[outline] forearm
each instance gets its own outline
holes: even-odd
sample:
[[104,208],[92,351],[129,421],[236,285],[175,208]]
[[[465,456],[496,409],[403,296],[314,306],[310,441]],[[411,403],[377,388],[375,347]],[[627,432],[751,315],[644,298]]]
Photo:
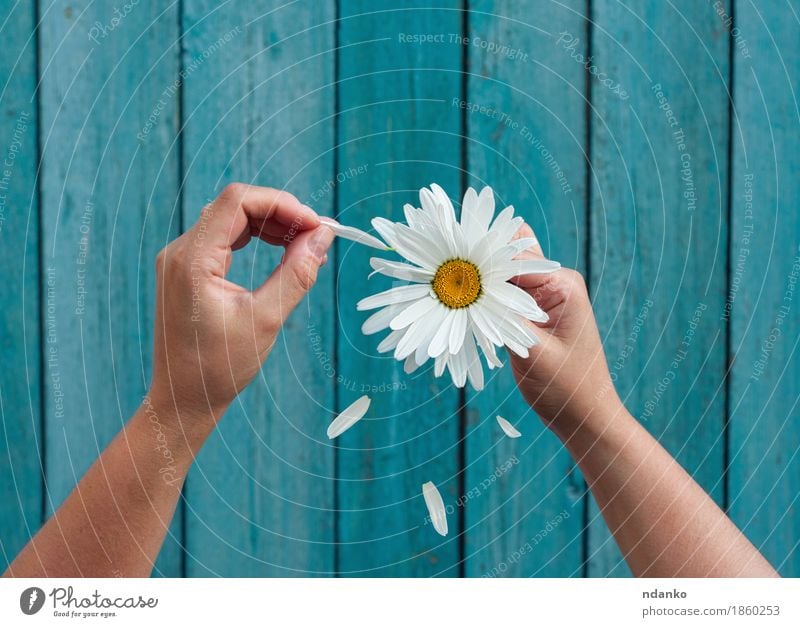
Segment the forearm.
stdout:
[[213,427],[213,420],[185,420],[184,424],[192,424],[191,431],[182,429],[174,411],[168,404],[156,406],[146,400],[124,428],[109,445],[57,511],[11,564],[4,576],[28,577],[123,576],[149,576],[173,516],[185,477],[196,453]]
[[619,404],[611,404],[593,413],[572,430],[554,428],[578,464],[601,510],[602,514],[634,575],[660,577],[692,577],[777,576],[777,573],[704,491],[643,427]]

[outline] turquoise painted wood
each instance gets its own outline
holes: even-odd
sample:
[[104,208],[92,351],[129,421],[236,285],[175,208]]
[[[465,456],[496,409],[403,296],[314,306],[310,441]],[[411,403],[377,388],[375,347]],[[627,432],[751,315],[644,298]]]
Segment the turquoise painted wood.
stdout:
[[[339,409],[366,393],[373,397],[369,416],[336,440],[338,489],[338,570],[342,576],[449,576],[459,574],[460,523],[451,516],[449,536],[441,538],[428,523],[420,485],[433,480],[447,501],[455,501],[459,496],[462,446],[460,400],[458,392],[446,380],[433,378],[431,365],[408,376],[390,354],[375,358],[380,336],[363,336],[359,330],[368,314],[354,310],[357,301],[375,291],[392,287],[382,276],[365,281],[373,251],[340,240],[336,250],[337,267],[338,350],[335,360]],[[455,200],[461,197],[462,166],[461,111],[450,104],[452,98],[461,96],[462,46],[449,42],[450,35],[461,33],[460,2],[447,1],[430,10],[428,2],[410,2],[397,9],[394,2],[357,1],[340,3],[337,168],[348,179],[336,188],[337,218],[347,224],[369,229],[369,217],[380,215],[401,220],[403,203],[419,204],[418,189],[437,181]],[[411,43],[415,35],[439,35],[446,43]]]
[[731,287],[727,300],[729,307],[731,377],[730,382],[730,471],[728,477],[729,509],[732,518],[784,576],[800,577],[798,494],[800,490],[800,365],[797,329],[800,323],[800,220],[797,207],[800,203],[800,160],[797,149],[800,138],[800,114],[797,97],[800,87],[800,24],[788,15],[789,7],[782,3],[755,6],[745,2],[736,2],[735,9],[740,38],[733,53],[735,114],[733,124],[732,218],[730,258]]
[[[726,328],[718,322],[725,301],[728,224],[728,103],[727,92],[729,43],[724,24],[710,4],[689,1],[647,4],[601,0],[593,3],[592,62],[608,78],[591,80],[591,156],[592,160],[590,288],[607,354],[625,404],[719,503],[723,497]],[[595,506],[590,511],[587,561],[589,575],[618,575],[628,571]]]
[[[722,505],[784,575],[800,575],[798,356],[800,237],[798,178],[800,39],[797,3],[695,2],[450,0],[397,3],[360,0],[138,3],[120,19],[111,3],[41,0],[0,6],[4,51],[0,63],[0,324],[3,361],[0,382],[0,559],[6,564],[61,501],[139,403],[149,383],[154,301],[154,257],[231,180],[286,188],[320,212],[365,229],[375,214],[398,218],[422,185],[440,182],[457,204],[467,184],[494,186],[500,204],[513,204],[535,229],[549,255],[587,274],[613,376],[628,407]],[[176,576],[623,576],[629,573],[580,477],[561,447],[520,400],[505,367],[482,394],[461,393],[426,370],[407,377],[393,360],[374,356],[379,339],[359,333],[367,314],[354,310],[357,300],[391,283],[378,277],[366,281],[370,251],[340,239],[308,300],[293,314],[262,373],[231,410],[196,462],[155,573]],[[235,256],[230,278],[249,288],[263,281],[281,252],[256,243]],[[331,443],[324,432],[335,413],[366,392],[374,399],[370,413],[358,426]],[[450,535],[441,539],[426,522],[421,483],[435,481],[450,508]],[[519,441],[502,438],[494,419],[500,413],[524,432]]]
[[[472,186],[494,185],[500,208],[511,203],[533,228],[548,255],[566,266],[585,270],[586,206],[586,102],[584,69],[556,44],[562,32],[570,33],[577,40],[577,49],[586,54],[585,0],[560,5],[531,2],[487,1],[472,3],[468,26],[468,71],[466,119],[467,169]],[[461,501],[466,518],[466,575],[475,576],[581,576],[583,560],[582,532],[584,503],[582,483],[562,445],[546,430],[518,393],[508,363],[480,393],[470,393],[467,428],[467,478]],[[495,419],[498,413],[515,423],[524,436],[519,440],[505,438]]]
[[[43,384],[45,403],[45,460],[48,513],[58,506],[99,453],[139,405],[149,383],[155,286],[154,254],[178,232],[172,219],[177,189],[175,138],[177,103],[173,99],[155,114],[157,104],[176,73],[177,13],[141,3],[112,29],[113,6],[99,3],[41,3],[39,40],[41,179],[42,230],[40,287],[47,332],[47,358]],[[169,575],[180,575],[181,556],[176,541],[168,541],[156,571]],[[181,528],[178,520],[171,531]]]
[[39,454],[41,443],[41,374],[40,299],[38,265],[39,244],[38,231],[38,197],[36,189],[38,119],[35,94],[36,80],[35,20],[35,7],[31,4],[4,4],[0,8],[0,28],[5,50],[0,59],[0,180],[0,264],[4,277],[0,285],[0,342],[3,364],[0,374],[0,504],[0,572],[40,526],[42,510],[42,474]]
[[[262,373],[229,411],[188,477],[186,538],[188,575],[252,576],[300,576],[331,575],[334,571],[334,453],[324,433],[334,411],[335,384],[328,371],[334,352],[333,268],[323,269],[311,296],[291,315]],[[239,181],[287,189],[323,214],[333,215],[333,195],[323,190],[332,176],[334,157],[334,3],[235,2],[221,6],[218,2],[188,0],[183,3],[184,131],[184,178],[183,214],[187,229],[197,218],[200,208],[231,182]],[[234,257],[230,279],[251,289],[263,282],[280,259],[281,250],[254,242]]]

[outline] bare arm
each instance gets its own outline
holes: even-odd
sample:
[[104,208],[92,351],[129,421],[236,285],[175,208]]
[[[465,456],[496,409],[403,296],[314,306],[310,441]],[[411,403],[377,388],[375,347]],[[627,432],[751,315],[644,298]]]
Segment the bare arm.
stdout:
[[[59,509],[13,561],[4,576],[30,577],[119,576],[149,576],[164,540],[187,473],[197,453],[236,394],[253,379],[270,352],[283,321],[312,285],[334,235],[330,229],[320,225],[317,215],[289,194],[270,189],[236,184],[228,187],[203,213],[198,223],[159,254],[153,382],[148,396],[129,422],[100,456]],[[225,280],[232,251],[246,245],[252,235],[287,248],[282,262],[265,282],[252,292]]]
[[[614,537],[634,575],[660,577],[755,577],[778,576],[773,568],[704,491],[672,457],[625,409],[614,390],[584,282],[579,273],[564,269],[550,275],[532,275],[520,278],[519,284],[532,293],[551,319],[538,330],[543,343],[531,350],[531,356],[524,360],[512,355],[512,366],[521,392],[551,430],[564,442],[583,474]],[[541,258],[542,250],[537,246],[524,255]],[[519,235],[532,236],[531,228],[524,226]]]

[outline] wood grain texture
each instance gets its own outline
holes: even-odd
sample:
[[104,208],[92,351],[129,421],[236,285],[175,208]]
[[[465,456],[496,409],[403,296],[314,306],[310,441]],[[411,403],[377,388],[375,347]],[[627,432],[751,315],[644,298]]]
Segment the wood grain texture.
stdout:
[[797,208],[800,203],[800,160],[797,149],[800,138],[800,28],[798,3],[780,2],[764,5],[748,2],[735,2],[735,17],[740,37],[733,54],[735,115],[733,123],[732,222],[730,255],[731,285],[728,297],[731,330],[730,433],[729,509],[731,516],[783,576],[800,577],[800,517],[797,504],[800,491],[800,363],[797,331],[800,321],[800,219]]
[[[434,379],[431,365],[408,377],[390,355],[379,356],[376,351],[381,336],[363,336],[360,330],[367,313],[354,310],[358,300],[392,285],[381,277],[365,281],[373,251],[340,240],[337,245],[339,330],[336,369],[340,410],[365,392],[373,398],[369,414],[354,428],[337,439],[339,559],[337,568],[342,576],[426,576],[458,574],[460,525],[457,517],[449,516],[449,536],[441,538],[428,522],[420,487],[427,481],[435,482],[446,502],[458,498],[461,461],[459,395],[447,378]],[[449,101],[461,95],[461,45],[450,42],[450,35],[461,35],[460,1],[445,1],[432,10],[429,2],[392,3],[357,0],[340,3],[339,112],[337,156],[339,173],[363,171],[336,186],[339,221],[368,230],[373,215],[403,221],[403,203],[419,204],[418,189],[433,182],[440,183],[455,201],[461,198],[462,153],[460,112]],[[415,44],[414,36],[433,36],[441,39]]]
[[[567,266],[585,271],[586,205],[586,102],[584,69],[556,44],[561,32],[571,33],[578,39],[577,49],[585,54],[585,0],[564,3],[488,1],[470,2],[468,55],[467,120],[467,166],[472,186],[492,185],[496,191],[498,210],[511,203],[534,229],[547,255]],[[466,574],[470,576],[578,576],[582,573],[583,483],[560,442],[543,427],[516,390],[509,364],[495,373],[483,392],[470,394],[467,427],[467,474],[462,499],[466,520]],[[515,423],[524,436],[514,441],[504,436],[494,417],[499,414]]]
[[[591,153],[592,159],[590,288],[612,371],[625,404],[718,502],[723,494],[725,327],[719,322],[726,291],[728,131],[728,37],[726,28],[711,4],[688,1],[647,4],[601,0],[593,2],[592,62],[605,77],[591,80]],[[589,513],[588,574],[595,576],[618,575],[628,571],[595,506]]]
[[39,209],[36,181],[38,158],[37,140],[36,71],[35,6],[31,3],[4,4],[0,8],[0,29],[5,49],[0,59],[0,205],[0,266],[3,270],[3,279],[0,283],[0,353],[4,362],[0,374],[0,518],[0,573],[39,527],[42,515],[41,422],[40,352],[41,348],[39,298]]
[[[165,98],[164,107],[156,108],[165,88],[171,84],[177,71],[177,4],[168,9],[140,2],[120,20],[109,3],[41,2],[40,49],[39,55],[42,163],[41,194],[43,224],[41,284],[47,348],[45,374],[47,506],[49,512],[56,508],[140,403],[149,382],[155,285],[154,257],[158,249],[176,234],[176,225],[171,219],[177,193],[177,153],[172,145],[176,129],[177,100]],[[156,572],[171,575],[181,575],[179,546],[173,534],[166,544]],[[180,532],[179,520],[172,526],[172,534]]]
[[[262,372],[229,411],[199,457],[187,482],[187,570],[189,575],[254,576],[310,576],[334,573],[333,452],[324,433],[334,409],[334,384],[327,370],[333,359],[333,270],[324,268],[312,293],[290,316]],[[316,192],[333,176],[334,98],[333,75],[334,3],[234,2],[222,5],[214,1],[184,1],[184,71],[189,71],[184,82],[184,214],[187,227],[195,221],[203,205],[217,195],[227,183],[238,181],[286,189],[323,214],[332,215],[332,194]],[[280,259],[283,250],[255,241],[234,257],[230,279],[252,290],[261,283]]]

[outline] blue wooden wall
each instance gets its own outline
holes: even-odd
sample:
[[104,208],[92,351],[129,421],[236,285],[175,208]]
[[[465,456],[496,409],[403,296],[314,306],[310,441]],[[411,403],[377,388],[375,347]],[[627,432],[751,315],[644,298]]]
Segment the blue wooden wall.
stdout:
[[[613,374],[629,409],[663,442],[784,575],[800,576],[800,357],[798,350],[800,247],[800,4],[794,0],[758,3],[747,0],[639,2],[612,0],[415,0],[181,1],[109,3],[86,0],[1,1],[0,77],[0,341],[0,569],[59,504],[140,401],[149,381],[156,251],[195,220],[202,205],[234,179],[289,189],[320,212],[364,228],[375,214],[398,218],[421,186],[438,181],[456,198],[467,185],[493,185],[503,204],[514,204],[535,228],[548,255],[586,273]],[[377,286],[365,286],[368,252],[340,240],[314,291],[292,316],[261,376],[243,393],[197,460],[155,572],[167,576],[623,576],[629,573],[572,461],[516,394],[507,368],[480,393],[462,393],[425,373],[408,378],[391,358],[375,358],[375,338],[362,336],[355,302]],[[331,415],[365,392],[374,398],[369,418],[331,444],[323,435]],[[254,245],[236,257],[232,277],[243,285],[257,285],[279,256],[277,251]],[[419,486],[428,479],[437,482],[450,509],[450,536],[441,539],[426,522]],[[495,414],[514,419],[525,435],[517,441],[499,437]]]

